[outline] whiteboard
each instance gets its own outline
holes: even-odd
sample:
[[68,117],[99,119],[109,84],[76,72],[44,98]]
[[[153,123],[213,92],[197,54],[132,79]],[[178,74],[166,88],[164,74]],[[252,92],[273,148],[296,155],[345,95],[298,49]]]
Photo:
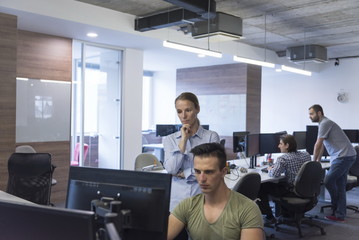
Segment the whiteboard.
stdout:
[[71,86],[70,82],[33,79],[21,80],[18,77],[17,81],[16,92],[16,142],[37,142],[60,141],[69,141],[70,137],[70,132]]
[[221,136],[232,136],[234,131],[244,131],[246,128],[246,94],[228,94],[224,95],[198,95],[199,102],[200,106],[200,112],[198,115],[201,124],[209,124],[210,130],[214,130]]

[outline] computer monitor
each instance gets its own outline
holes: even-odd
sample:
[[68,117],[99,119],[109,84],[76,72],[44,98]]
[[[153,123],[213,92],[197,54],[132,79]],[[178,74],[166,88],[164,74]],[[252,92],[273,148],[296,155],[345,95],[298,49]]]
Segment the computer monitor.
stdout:
[[[156,127],[156,136],[160,136],[163,137],[178,131],[181,129],[182,125],[183,124],[157,124]],[[207,124],[203,124],[205,125],[201,125],[204,129],[209,130],[209,125]]]
[[55,240],[76,239],[96,240],[96,233],[95,216],[94,212],[74,210],[31,204],[26,204],[17,202],[8,202],[0,201],[0,227],[1,231],[0,236],[1,239],[25,239],[29,240],[48,239]]
[[243,131],[239,132],[233,132],[233,152],[245,152],[246,148],[245,141],[245,136],[249,134],[249,132],[247,131]]
[[294,130],[293,135],[295,139],[297,144],[297,148],[298,150],[302,149],[306,149],[306,131],[295,131]]
[[157,124],[156,127],[156,136],[160,136],[163,137],[173,133],[177,131],[177,129],[176,125],[172,124]]
[[261,134],[249,134],[245,136],[246,156],[246,157],[250,157],[255,156],[259,154],[259,135]]
[[343,130],[344,132],[347,136],[351,143],[359,143],[359,130],[349,129],[345,129]]
[[280,153],[280,149],[278,147],[280,139],[280,136],[284,134],[280,133],[261,133],[259,137],[259,152],[261,155],[273,153]]
[[131,210],[131,222],[122,233],[123,239],[129,240],[146,239],[162,240],[167,238],[167,231],[168,223],[171,180],[172,176],[169,174],[133,171],[121,170],[92,168],[78,167],[70,167],[66,205],[67,208],[76,209],[90,210],[92,200],[100,199],[106,197],[122,202],[121,208],[127,210]]
[[[306,128],[306,151],[311,155],[313,155],[314,150],[314,146],[316,142],[318,133],[318,126],[314,125],[315,126],[309,125],[307,125]],[[323,156],[329,156],[329,155],[325,147],[324,148]]]

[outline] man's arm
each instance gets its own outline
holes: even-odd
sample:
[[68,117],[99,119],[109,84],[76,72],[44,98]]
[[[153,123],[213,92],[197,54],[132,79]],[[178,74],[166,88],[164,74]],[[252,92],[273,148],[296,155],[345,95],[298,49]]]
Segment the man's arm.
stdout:
[[321,160],[322,155],[324,150],[324,146],[323,144],[324,138],[318,138],[314,146],[313,156],[313,160],[316,161],[320,162]]
[[240,240],[263,240],[265,239],[265,235],[263,229],[261,228],[248,228],[246,229],[242,229],[241,232]]
[[167,240],[171,240],[175,238],[183,229],[185,227],[184,223],[183,223],[174,216],[175,215],[170,214],[169,218],[168,227]]

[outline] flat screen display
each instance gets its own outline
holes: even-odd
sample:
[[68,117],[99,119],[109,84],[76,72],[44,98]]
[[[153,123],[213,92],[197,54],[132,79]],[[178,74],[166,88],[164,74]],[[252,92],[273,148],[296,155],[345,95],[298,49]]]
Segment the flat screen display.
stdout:
[[98,200],[102,198],[109,198],[117,201],[121,201],[121,209],[130,210],[131,214],[131,224],[127,228],[123,230],[123,238],[127,240],[147,239],[160,240],[167,238],[167,229],[168,223],[171,180],[172,176],[169,174],[133,171],[121,170],[92,168],[78,167],[70,167],[66,207],[72,209],[90,210],[92,200]]
[[297,148],[298,150],[302,149],[306,149],[306,132],[304,131],[295,131],[294,130],[293,135],[295,139],[297,144]]
[[246,148],[245,143],[245,136],[249,134],[249,132],[247,131],[244,131],[240,132],[233,132],[233,152],[245,152]]
[[37,205],[33,205],[11,202],[6,202],[0,201],[0,219],[1,239],[16,239],[37,240],[41,239],[62,240],[76,240],[81,239],[92,240],[96,240],[96,235],[95,216],[94,212],[88,211],[71,210],[67,209],[52,207]]
[[258,154],[259,154],[259,138],[260,134],[249,134],[247,135],[246,135],[245,139],[246,153],[246,157],[250,157],[255,156]]
[[280,139],[281,133],[264,133],[260,134],[260,144],[259,142],[260,147],[259,152],[262,156],[264,154],[275,153],[280,153],[280,149],[278,147]]
[[359,143],[359,130],[349,129],[345,129],[343,130],[344,132],[347,136],[351,143]]

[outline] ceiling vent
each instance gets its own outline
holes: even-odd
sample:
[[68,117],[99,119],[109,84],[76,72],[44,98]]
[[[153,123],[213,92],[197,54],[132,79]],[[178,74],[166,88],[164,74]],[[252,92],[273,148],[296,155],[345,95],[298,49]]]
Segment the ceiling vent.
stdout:
[[239,39],[242,35],[242,19],[238,17],[220,12],[216,12],[216,17],[210,20],[209,25],[207,21],[195,22],[192,31],[192,37],[196,39],[211,37],[216,37],[220,36],[229,40],[234,40]]
[[322,63],[327,61],[327,50],[325,47],[318,45],[304,45],[306,46],[301,46],[291,47],[287,48],[286,56],[290,59],[289,60],[295,63],[311,62]]

